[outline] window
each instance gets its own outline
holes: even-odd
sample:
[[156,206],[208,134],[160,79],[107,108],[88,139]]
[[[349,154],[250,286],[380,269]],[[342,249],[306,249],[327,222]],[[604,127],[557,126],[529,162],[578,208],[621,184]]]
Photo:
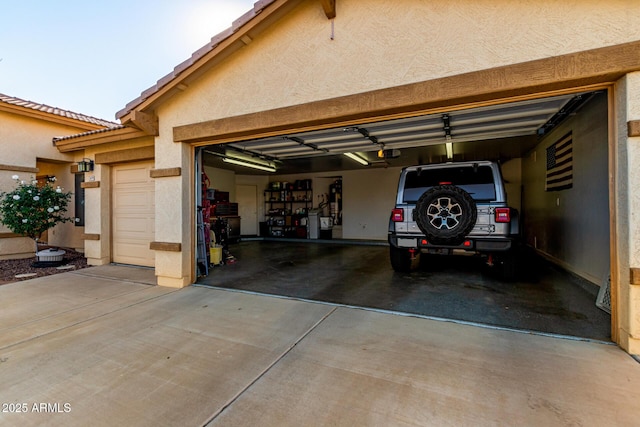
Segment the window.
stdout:
[[85,189],[81,187],[84,180],[84,173],[76,173],[75,176],[75,189],[74,194],[75,216],[75,226],[85,226]]
[[460,167],[453,167],[419,170],[406,173],[404,189],[404,203],[415,203],[424,192],[435,186],[442,185],[454,185],[461,188],[470,194],[474,200],[483,201],[490,201],[496,198],[493,172],[490,166],[464,166]]

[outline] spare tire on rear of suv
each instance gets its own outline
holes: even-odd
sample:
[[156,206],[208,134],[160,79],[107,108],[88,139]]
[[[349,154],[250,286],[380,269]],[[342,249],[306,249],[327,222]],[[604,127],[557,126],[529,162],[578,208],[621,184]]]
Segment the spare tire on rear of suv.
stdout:
[[433,187],[422,194],[417,202],[415,212],[415,219],[419,228],[424,234],[429,242],[439,245],[459,245],[472,230],[477,220],[477,208],[474,200],[466,191],[453,185],[442,185]]

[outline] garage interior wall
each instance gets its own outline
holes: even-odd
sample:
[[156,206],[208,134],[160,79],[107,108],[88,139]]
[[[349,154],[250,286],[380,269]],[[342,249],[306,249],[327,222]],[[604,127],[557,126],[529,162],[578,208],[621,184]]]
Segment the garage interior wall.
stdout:
[[230,201],[235,201],[236,194],[235,187],[237,183],[236,180],[236,175],[233,171],[210,167],[205,165],[203,168],[205,173],[209,179],[211,189],[216,189],[216,190],[229,192]]
[[[267,189],[269,182],[273,181],[288,182],[305,179],[312,179],[313,201],[313,208],[318,207],[320,195],[329,193],[328,183],[332,182],[338,177],[342,177],[343,203],[343,215],[342,238],[347,239],[378,240],[386,241],[389,216],[394,203],[400,168],[377,169],[358,171],[335,171],[312,174],[280,175],[271,175],[258,178],[254,176],[236,175],[232,172],[216,168],[204,167],[213,187],[230,193],[230,200],[234,202],[235,185],[245,185],[250,184],[257,185],[258,191],[258,217],[260,221],[264,221],[265,215],[263,190]],[[373,189],[371,182],[377,183]],[[235,175],[235,180],[229,179]]]
[[[565,268],[599,285],[609,271],[610,261],[609,254],[610,240],[609,223],[607,94],[603,91],[589,101],[577,114],[567,120],[545,137],[530,154],[523,159],[523,171],[524,193],[523,206],[526,243]],[[546,149],[569,131],[573,133],[573,188],[560,191],[545,191]]]

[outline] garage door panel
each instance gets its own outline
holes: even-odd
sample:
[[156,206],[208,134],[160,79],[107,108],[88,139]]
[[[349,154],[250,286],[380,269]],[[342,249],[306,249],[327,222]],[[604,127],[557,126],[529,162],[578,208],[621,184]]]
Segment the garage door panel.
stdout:
[[140,265],[147,265],[148,256],[145,254],[148,250],[148,245],[146,247],[138,242],[123,242],[121,241],[116,248],[114,246],[114,258],[122,259],[126,257],[126,262],[120,261],[127,264]]
[[135,209],[146,212],[149,211],[149,208],[154,206],[153,199],[150,200],[150,195],[145,191],[140,191],[137,190],[133,191],[127,191],[126,194],[117,194],[114,198],[114,210],[123,210],[130,211]]
[[113,232],[113,262],[147,266],[155,266],[155,253],[148,247],[155,237],[155,187],[154,182],[150,176],[150,171],[154,165],[150,162],[135,164],[131,164],[115,166],[113,172],[112,228]]
[[146,235],[153,230],[152,223],[150,223],[150,219],[147,217],[119,216],[117,220],[114,223],[114,231],[117,233],[131,233],[135,235]]
[[144,166],[140,166],[138,167],[129,167],[125,169],[120,169],[115,171],[114,176],[114,184],[117,185],[131,186],[137,184],[141,184],[145,187],[149,180],[149,168]]

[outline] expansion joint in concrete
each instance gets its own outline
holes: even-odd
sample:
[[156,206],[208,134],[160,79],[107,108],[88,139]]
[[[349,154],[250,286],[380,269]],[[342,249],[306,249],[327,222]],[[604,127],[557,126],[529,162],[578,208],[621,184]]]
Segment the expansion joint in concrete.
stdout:
[[226,403],[223,405],[207,419],[203,426],[207,425],[220,415],[244,394],[249,389],[262,378],[287,355],[303,340],[340,307],[334,307],[314,324],[293,343],[279,356],[243,388]]

